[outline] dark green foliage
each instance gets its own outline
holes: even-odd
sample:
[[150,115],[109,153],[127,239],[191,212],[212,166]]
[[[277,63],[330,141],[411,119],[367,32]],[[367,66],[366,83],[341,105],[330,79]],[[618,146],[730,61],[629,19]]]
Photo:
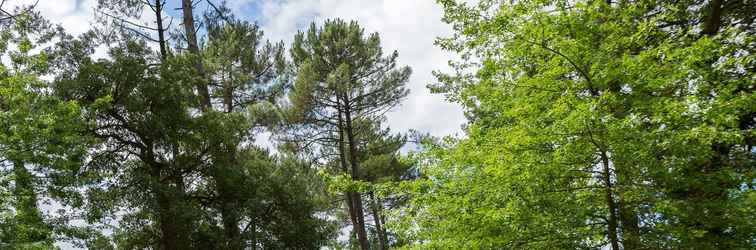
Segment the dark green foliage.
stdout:
[[283,94],[285,81],[281,79],[283,71],[287,68],[287,63],[284,57],[284,50],[282,42],[274,44],[264,39],[262,31],[258,25],[244,21],[236,20],[230,14],[225,13],[222,19],[209,17],[206,22],[210,24],[208,31],[208,42],[204,52],[205,64],[208,71],[216,80],[217,84],[213,96],[222,100],[226,112],[243,110],[249,106],[267,101],[272,103]]
[[[298,148],[308,150],[310,154],[336,166],[331,172],[339,176],[346,175],[353,182],[365,181],[364,168],[361,164],[370,160],[379,165],[390,162],[390,156],[379,163],[379,155],[373,155],[371,151],[382,150],[382,154],[393,155],[390,150],[371,148],[384,146],[392,147],[389,142],[382,146],[378,137],[387,135],[389,131],[375,131],[385,112],[396,106],[409,93],[405,86],[412,71],[407,67],[397,67],[396,62],[398,53],[394,52],[387,56],[383,55],[378,34],[375,33],[365,36],[362,28],[355,22],[347,22],[338,19],[326,21],[321,28],[312,23],[308,30],[297,34],[291,49],[291,55],[296,74],[292,88],[288,95],[291,105],[286,116],[288,123],[284,127],[285,132],[283,140]],[[366,228],[364,207],[362,194],[357,190],[339,190],[344,192],[346,207],[360,248],[364,250],[370,247]],[[346,183],[338,183],[337,186],[351,186]]]
[[[227,241],[217,219],[220,199],[233,199],[235,203],[234,211],[239,218],[241,234],[235,241],[250,242],[267,246],[314,248],[330,236],[331,230],[323,220],[315,217],[321,206],[314,200],[318,185],[312,186],[312,174],[306,165],[270,158],[268,152],[249,147],[230,148],[235,151],[233,159],[223,158],[230,146],[239,145],[250,138],[253,124],[243,113],[228,113],[211,111],[199,116],[193,115],[192,70],[190,60],[179,56],[170,57],[159,66],[150,64],[156,60],[154,53],[139,42],[127,40],[111,51],[111,59],[93,62],[87,58],[75,63],[77,68],[71,76],[62,75],[56,82],[57,94],[66,98],[79,100],[86,105],[86,116],[96,124],[90,131],[102,141],[93,152],[89,166],[100,178],[100,185],[90,188],[88,207],[91,222],[114,216],[121,206],[129,207],[131,211],[119,219],[120,226],[115,235],[119,247],[142,248],[158,245],[163,231],[175,230],[189,238],[190,247],[223,249]],[[219,181],[234,194],[230,197],[221,197],[216,194]],[[163,228],[155,227],[154,221]],[[194,184],[181,183],[185,180]]]

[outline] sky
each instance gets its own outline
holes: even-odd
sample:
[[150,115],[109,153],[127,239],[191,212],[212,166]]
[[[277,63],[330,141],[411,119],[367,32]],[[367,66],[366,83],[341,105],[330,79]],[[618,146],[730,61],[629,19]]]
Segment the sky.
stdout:
[[[413,73],[408,84],[411,93],[402,104],[387,114],[387,122],[391,129],[398,132],[406,132],[412,129],[437,136],[462,135],[461,126],[465,120],[460,106],[445,101],[442,95],[431,94],[425,86],[436,81],[431,72],[435,70],[449,71],[447,63],[453,55],[438,48],[433,43],[438,36],[444,37],[451,34],[451,27],[441,21],[442,9],[432,0],[228,0],[227,4],[238,17],[259,23],[268,38],[274,41],[282,40],[289,45],[298,30],[303,30],[313,21],[319,24],[330,18],[339,18],[358,21],[368,33],[379,32],[385,54],[396,49],[399,53],[399,65],[406,65],[412,67]],[[93,10],[97,4],[97,0],[39,0],[37,8],[42,14],[53,22],[61,25],[71,34],[79,34],[88,30],[93,24]],[[175,16],[174,26],[180,22],[180,10],[173,10],[181,5],[179,0],[168,0],[168,14]],[[10,0],[11,3],[28,3],[36,0]]]

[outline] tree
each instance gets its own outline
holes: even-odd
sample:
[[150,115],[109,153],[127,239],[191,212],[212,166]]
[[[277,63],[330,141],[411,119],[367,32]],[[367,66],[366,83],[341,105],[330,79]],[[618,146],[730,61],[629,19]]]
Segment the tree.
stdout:
[[[236,20],[225,7],[215,8],[207,14],[207,42],[189,50],[178,49],[172,54],[169,46],[182,46],[166,39],[155,52],[149,45],[154,40],[127,28],[118,33],[89,32],[79,38],[65,36],[54,52],[58,70],[54,84],[56,96],[81,103],[83,118],[91,122],[87,132],[101,140],[89,149],[87,166],[97,183],[86,187],[86,219],[92,224],[111,219],[118,220],[118,226],[111,240],[119,248],[200,249],[244,249],[254,245],[269,248],[316,248],[332,235],[333,229],[326,220],[319,217],[323,204],[320,195],[322,187],[313,175],[310,165],[289,157],[276,157],[254,145],[255,136],[271,117],[260,115],[285,91],[278,74],[286,68],[282,44],[263,43],[262,33],[256,25]],[[113,8],[108,20],[125,20],[133,7],[139,9],[152,2],[128,2]],[[92,49],[103,44],[111,48],[108,58],[95,61],[90,57]],[[98,237],[87,243],[99,246],[108,245],[107,240]],[[207,88],[208,99],[196,88]],[[156,0],[157,8],[162,8],[165,2]],[[212,103],[222,103],[219,111]],[[184,10],[193,18],[193,10]],[[166,29],[157,29],[158,34]]]
[[256,129],[269,125],[264,112],[285,92],[281,76],[287,65],[283,55],[283,43],[274,44],[265,40],[261,29],[255,24],[236,19],[225,6],[217,7],[212,4],[213,10],[205,15],[205,22],[208,27],[208,40],[202,51],[203,69],[210,82],[209,88],[211,100],[220,100],[221,106],[218,111],[224,116],[237,116],[245,118],[246,122],[227,124],[242,126],[240,136],[220,142],[213,151],[213,165],[208,174],[216,185],[217,194],[216,198],[223,222],[225,241],[229,249],[241,249],[244,244],[240,230],[240,224],[244,216],[238,212],[242,210],[241,206],[248,199],[252,201],[261,198],[252,193],[247,196],[239,196],[239,189],[245,189],[244,185],[240,184],[240,178],[248,177],[239,158],[247,148],[244,144],[253,144]]
[[[150,42],[154,42],[158,44],[161,60],[165,61],[169,54],[170,39],[166,35],[171,28],[173,19],[171,16],[166,25],[165,8],[167,0],[129,0],[125,1],[119,0],[98,0],[98,6],[96,9],[96,13],[100,14],[99,19],[106,26],[97,28],[98,32],[105,37],[115,36],[114,31],[118,31],[140,37]],[[148,8],[152,12],[148,15],[154,16],[154,26],[149,23],[141,23],[137,20],[142,18],[144,14],[144,10]],[[117,29],[110,29],[114,27]]]
[[205,111],[211,108],[211,101],[204,67],[201,61],[200,54],[200,50],[197,35],[197,29],[195,28],[194,13],[194,0],[181,0],[182,6],[181,5],[182,12],[184,32],[185,39],[189,53],[194,56],[194,67],[198,78],[194,80],[199,97],[199,104],[201,109]]
[[57,94],[69,100],[76,100],[88,110],[84,115],[95,124],[88,130],[101,141],[99,150],[95,150],[90,163],[93,168],[102,170],[104,177],[120,180],[106,187],[113,191],[126,192],[119,194],[134,208],[140,208],[158,220],[161,248],[180,248],[189,247],[193,221],[193,205],[186,193],[183,178],[197,172],[207,159],[208,139],[211,135],[201,133],[206,121],[192,117],[188,110],[193,95],[186,84],[191,82],[186,76],[187,64],[178,57],[157,67],[151,66],[152,62],[158,60],[144,44],[134,40],[127,40],[112,49],[109,60],[92,61],[88,56],[80,57],[72,43],[65,45],[72,68],[58,77],[56,82]]
[[[0,56],[9,58],[9,64],[0,64],[0,176],[2,182],[0,203],[4,207],[0,214],[0,247],[14,249],[45,249],[54,248],[54,230],[59,230],[40,209],[38,205],[42,197],[60,201],[79,198],[76,194],[69,191],[71,187],[81,184],[76,178],[80,170],[78,164],[83,160],[84,150],[88,142],[87,137],[80,134],[84,126],[79,118],[78,105],[74,102],[63,101],[51,95],[49,86],[38,77],[49,72],[48,54],[44,52],[33,52],[35,45],[49,42],[51,35],[50,25],[31,9],[25,9],[22,13],[12,14],[3,10],[9,16],[1,21],[3,28],[0,32]],[[16,49],[11,49],[9,45],[15,45]]]
[[706,249],[746,249],[754,247],[753,232],[752,214],[753,200],[753,84],[747,83],[753,76],[753,42],[752,15],[743,15],[734,2],[730,7],[718,1],[675,2],[643,1],[630,2],[580,1],[511,2],[483,1],[474,6],[452,1],[438,1],[445,9],[444,20],[455,26],[455,36],[437,41],[441,47],[462,54],[463,61],[455,64],[454,74],[437,74],[441,83],[431,88],[464,106],[468,117],[467,138],[446,141],[429,147],[421,172],[428,177],[414,182],[414,196],[410,206],[400,210],[406,215],[403,229],[424,248],[562,248],[663,249],[691,248]]
[[396,194],[385,191],[382,185],[390,185],[407,179],[411,177],[410,168],[413,166],[404,161],[398,151],[407,143],[405,135],[392,135],[388,128],[381,128],[380,123],[373,121],[372,124],[361,125],[363,136],[358,146],[360,166],[364,181],[371,183],[372,190],[368,191],[369,202],[368,207],[374,224],[376,248],[381,250],[388,249],[390,245],[384,212],[385,206],[393,206],[398,204],[402,200]]
[[211,90],[212,97],[221,100],[222,107],[220,110],[225,113],[242,112],[251,106],[264,103],[273,104],[283,94],[285,85],[283,77],[288,64],[284,56],[284,46],[282,42],[274,43],[264,39],[264,33],[256,23],[238,20],[230,13],[222,12],[213,16],[207,17],[208,33],[208,40],[203,52],[203,59],[214,86]]
[[[397,51],[385,57],[381,51],[379,35],[374,33],[366,37],[362,28],[355,22],[347,22],[338,19],[327,20],[320,29],[313,22],[306,33],[300,32],[296,35],[291,51],[293,64],[296,69],[296,76],[289,97],[292,107],[288,116],[290,123],[284,141],[294,142],[301,148],[317,148],[307,146],[316,145],[322,148],[322,159],[336,161],[341,172],[347,174],[355,181],[363,180],[363,175],[360,171],[359,146],[364,132],[356,125],[379,119],[388,110],[397,105],[409,93],[404,86],[410,76],[410,69],[406,67],[396,68]],[[362,197],[360,193],[353,191],[345,193],[348,212],[361,249],[370,249],[365,227]],[[328,152],[336,152],[336,156]]]

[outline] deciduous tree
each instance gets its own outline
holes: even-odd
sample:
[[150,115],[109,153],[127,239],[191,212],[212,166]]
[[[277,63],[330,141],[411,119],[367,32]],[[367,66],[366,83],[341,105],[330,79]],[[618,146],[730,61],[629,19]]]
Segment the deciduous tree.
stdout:
[[406,212],[419,227],[404,225],[423,248],[585,248],[637,249],[716,248],[746,249],[753,247],[753,227],[752,218],[754,161],[753,144],[754,99],[753,90],[753,18],[738,11],[739,3],[724,4],[720,1],[665,2],[661,1],[552,1],[520,2],[486,1],[473,5],[452,1],[438,1],[445,9],[445,20],[454,26],[456,35],[438,42],[441,47],[461,53],[463,60],[455,64],[455,74],[438,74],[441,84],[431,87],[464,106],[468,117],[467,138],[430,147],[423,172],[429,177],[417,182],[413,204]]

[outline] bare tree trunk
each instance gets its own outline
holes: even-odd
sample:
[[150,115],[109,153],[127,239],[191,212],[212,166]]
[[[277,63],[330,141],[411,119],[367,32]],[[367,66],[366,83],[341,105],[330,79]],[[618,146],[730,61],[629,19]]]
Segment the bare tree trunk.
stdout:
[[205,77],[205,73],[200,56],[195,26],[194,23],[192,0],[182,0],[183,21],[184,28],[186,35],[188,50],[196,56],[195,65],[197,72],[201,79],[196,84],[197,89],[200,97],[200,108],[203,110],[207,110],[211,109],[209,92]]
[[[348,97],[344,94],[344,104],[345,126],[345,131],[347,136],[347,140],[349,148],[349,153],[352,176],[351,174],[352,180],[360,180],[359,166],[357,156],[356,140],[354,134],[350,109],[349,110],[350,105]],[[356,192],[352,192],[353,205],[358,224],[356,228],[359,243],[362,249],[366,250],[370,248],[369,242],[365,228],[363,205],[361,195]]]
[[159,49],[160,49],[161,62],[165,62],[167,56],[167,52],[165,36],[164,34],[165,30],[163,24],[162,9],[165,3],[164,0],[155,0],[155,4],[154,9],[156,17],[157,28],[158,36]]
[[370,249],[370,245],[365,228],[363,204],[361,194],[357,192],[350,192],[352,197],[354,210],[358,225],[356,227],[356,231],[358,239],[361,249],[366,250]]
[[704,26],[702,30],[702,34],[710,36],[713,36],[717,34],[721,25],[722,4],[723,4],[722,0],[711,0],[709,6],[709,12],[704,23]]
[[601,152],[601,157],[603,168],[603,181],[605,186],[606,196],[606,201],[609,212],[609,216],[607,220],[608,228],[607,232],[609,240],[613,250],[620,250],[619,246],[619,242],[617,230],[618,226],[617,213],[617,206],[614,200],[610,166],[609,165],[609,160],[608,156],[604,150],[600,148]]
[[[340,163],[341,168],[344,173],[350,173],[347,161],[345,141],[345,134],[343,113],[343,109],[340,101],[337,101],[338,123],[338,130],[339,134],[338,143],[338,148]],[[357,216],[354,200],[354,193],[350,191],[345,193],[347,208],[353,228],[359,239],[358,229],[360,226]]]
[[371,199],[372,205],[372,210],[373,216],[375,223],[376,231],[378,236],[379,250],[386,250],[386,244],[388,243],[386,234],[385,230],[383,226],[381,211],[381,207],[380,199],[376,197],[373,192],[370,192],[369,195]]

